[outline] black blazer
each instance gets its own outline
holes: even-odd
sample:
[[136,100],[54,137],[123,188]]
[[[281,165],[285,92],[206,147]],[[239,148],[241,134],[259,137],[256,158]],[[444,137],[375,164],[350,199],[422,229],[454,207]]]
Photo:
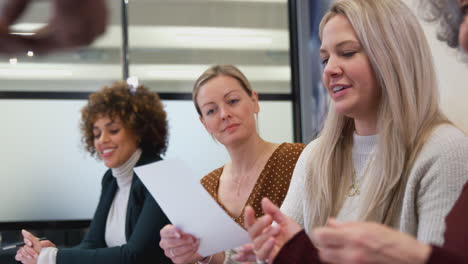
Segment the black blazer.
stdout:
[[[90,225],[89,230],[84,239],[78,246],[67,249],[59,249],[57,255],[57,264],[143,264],[149,263],[154,264],[165,263],[172,263],[169,259],[165,257],[163,250],[159,247],[160,235],[160,230],[170,222],[154,199],[134,172],[128,203],[125,229],[127,243],[121,246],[108,248],[105,242],[105,230],[108,213],[118,187],[110,169],[104,174],[102,181],[102,189],[97,209]],[[160,156],[142,154],[136,166],[139,166],[161,160]]]

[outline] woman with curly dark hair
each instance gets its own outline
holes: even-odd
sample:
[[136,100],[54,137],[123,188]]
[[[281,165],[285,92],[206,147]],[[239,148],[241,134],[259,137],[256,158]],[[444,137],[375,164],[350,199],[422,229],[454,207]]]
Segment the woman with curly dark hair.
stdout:
[[439,40],[446,42],[449,47],[458,48],[463,52],[468,53],[468,0],[426,0],[421,2],[420,1],[424,19],[430,22],[434,22],[438,24],[438,29],[437,36]]
[[87,105],[81,110],[81,122],[82,140],[87,151],[92,155],[102,160],[109,169],[103,176],[100,200],[88,232],[83,240],[78,246],[67,249],[57,249],[51,241],[40,241],[28,232],[23,230],[26,245],[17,251],[16,260],[26,263],[40,264],[117,263],[133,264],[150,263],[170,263],[159,246],[159,230],[170,222],[133,170],[133,167],[155,162],[161,159],[160,155],[165,153],[167,145],[167,126],[166,113],[158,95],[142,86],[133,89],[124,82],[119,82],[90,95]]

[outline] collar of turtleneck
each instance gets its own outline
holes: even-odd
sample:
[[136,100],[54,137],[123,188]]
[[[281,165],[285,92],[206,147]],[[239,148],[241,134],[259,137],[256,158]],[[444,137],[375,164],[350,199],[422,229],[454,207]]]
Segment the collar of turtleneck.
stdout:
[[116,178],[119,189],[130,186],[131,182],[133,178],[133,168],[140,158],[142,152],[141,149],[137,149],[126,162],[125,162],[120,166],[116,168],[112,168],[112,173],[115,178]]
[[377,144],[378,138],[378,134],[366,136],[361,136],[355,133],[354,132],[353,139],[353,153],[360,154],[369,155],[373,150]]

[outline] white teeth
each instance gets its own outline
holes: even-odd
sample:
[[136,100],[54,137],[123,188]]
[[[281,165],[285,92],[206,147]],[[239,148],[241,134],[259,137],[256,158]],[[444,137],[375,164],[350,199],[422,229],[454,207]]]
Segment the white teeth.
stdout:
[[104,154],[106,154],[113,151],[115,149],[106,149],[101,152]]
[[343,90],[344,88],[344,86],[337,86],[333,88],[333,92],[337,92]]

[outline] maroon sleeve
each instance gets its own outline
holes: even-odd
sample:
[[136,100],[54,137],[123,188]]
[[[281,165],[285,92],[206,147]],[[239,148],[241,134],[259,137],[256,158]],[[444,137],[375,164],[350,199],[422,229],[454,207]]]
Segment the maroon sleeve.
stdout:
[[282,247],[272,263],[275,264],[282,264],[286,263],[291,264],[310,264],[314,263],[317,264],[321,263],[319,257],[317,248],[313,245],[310,239],[304,230],[303,230],[297,234]]
[[444,247],[433,246],[432,251],[428,260],[425,264],[447,264],[445,263],[454,264],[468,264],[468,258],[458,254],[454,251]]
[[468,244],[467,240],[468,236],[468,225],[467,227],[468,219],[468,184],[465,184],[462,192],[451,211],[449,213],[446,218],[446,230],[444,236],[444,243],[443,247],[448,248],[455,251],[460,252],[467,254],[468,252]]
[[468,219],[468,182],[464,187],[462,192],[451,211],[449,213],[446,218],[446,230],[444,236],[444,243],[442,247],[434,246],[433,245],[431,254],[427,264],[438,264],[442,263],[459,264],[468,264],[468,225],[467,227]]

